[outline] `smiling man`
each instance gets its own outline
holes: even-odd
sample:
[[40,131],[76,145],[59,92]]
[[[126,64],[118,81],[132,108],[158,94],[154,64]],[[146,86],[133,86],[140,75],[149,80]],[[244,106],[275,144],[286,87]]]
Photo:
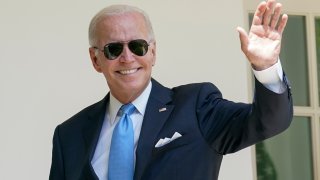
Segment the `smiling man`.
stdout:
[[[99,13],[92,21],[89,31],[91,37],[90,44],[93,46],[90,49],[90,56],[95,69],[99,72],[103,73],[106,79],[112,95],[123,104],[126,104],[135,100],[147,86],[150,83],[152,67],[155,63],[156,55],[155,41],[153,35],[151,27],[148,26],[142,13],[131,11],[133,12],[121,13],[114,15],[104,16],[102,11],[101,18]],[[118,53],[114,55],[112,51],[116,51]],[[122,8],[116,6],[112,8],[116,8]],[[129,7],[121,7],[125,9]]]
[[274,0],[270,0],[259,4],[255,13],[250,31],[248,35],[242,28],[238,28],[242,50],[251,64],[256,77],[255,86],[255,98],[252,104],[236,103],[223,99],[219,90],[212,83],[201,83],[184,85],[172,88],[165,87],[151,77],[152,69],[156,61],[156,44],[150,20],[143,11],[135,7],[124,5],[115,5],[104,8],[91,20],[89,29],[90,55],[93,66],[96,71],[104,75],[110,91],[102,100],[84,109],[57,127],[54,134],[50,180],[106,179],[111,180],[200,180],[217,180],[223,155],[235,152],[282,132],[289,126],[292,118],[292,102],[290,90],[279,59],[282,33],[286,25],[287,15],[281,16],[281,5]]

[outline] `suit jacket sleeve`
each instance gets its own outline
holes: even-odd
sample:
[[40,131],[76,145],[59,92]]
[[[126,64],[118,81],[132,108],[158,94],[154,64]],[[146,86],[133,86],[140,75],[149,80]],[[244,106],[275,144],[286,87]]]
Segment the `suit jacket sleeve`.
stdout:
[[200,89],[197,107],[197,114],[200,128],[204,137],[213,149],[222,154],[232,153],[273,136],[283,131],[288,128],[291,122],[293,113],[292,101],[290,89],[287,83],[286,77],[284,77],[284,81],[287,86],[287,90],[281,94],[274,93],[263,86],[259,81],[255,80],[255,96],[252,104],[236,103],[223,99],[218,89],[213,84],[207,84]]
[[52,160],[51,168],[50,171],[49,180],[64,180],[64,172],[63,159],[62,155],[60,142],[59,138],[59,125],[55,130],[53,140]]

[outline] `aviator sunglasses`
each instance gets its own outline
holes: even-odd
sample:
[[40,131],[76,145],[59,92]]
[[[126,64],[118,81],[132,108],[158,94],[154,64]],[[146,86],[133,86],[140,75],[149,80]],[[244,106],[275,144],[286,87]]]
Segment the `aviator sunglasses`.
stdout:
[[105,56],[108,60],[113,60],[117,58],[123,51],[125,43],[126,44],[128,44],[128,47],[130,51],[134,54],[138,56],[144,56],[148,51],[148,47],[149,45],[147,41],[142,39],[135,39],[137,40],[133,40],[125,42],[115,42],[109,43],[105,45],[103,50],[101,50],[97,47],[92,47],[99,50],[103,52]]

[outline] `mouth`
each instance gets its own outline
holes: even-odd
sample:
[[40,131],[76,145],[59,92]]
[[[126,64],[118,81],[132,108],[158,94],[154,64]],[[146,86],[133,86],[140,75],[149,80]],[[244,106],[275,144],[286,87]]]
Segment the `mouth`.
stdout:
[[128,69],[117,71],[119,74],[124,75],[129,75],[137,72],[140,68],[137,68],[133,69]]

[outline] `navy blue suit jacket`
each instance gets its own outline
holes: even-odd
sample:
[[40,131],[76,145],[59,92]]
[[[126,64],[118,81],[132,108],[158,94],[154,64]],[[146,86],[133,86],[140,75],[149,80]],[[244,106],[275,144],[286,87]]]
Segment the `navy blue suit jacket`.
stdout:
[[[224,154],[235,152],[284,131],[290,124],[293,112],[290,88],[281,94],[277,94],[267,89],[257,81],[255,87],[255,96],[252,104],[236,103],[223,99],[219,90],[212,83],[203,83],[184,85],[171,89],[164,87],[152,79],[152,90],[148,101],[136,152],[136,162],[134,180],[217,180],[221,162]],[[94,153],[102,125],[109,96],[109,93],[103,100],[84,109],[57,127],[54,134],[52,162],[49,180],[91,180],[98,179],[90,163]],[[159,148],[155,148],[155,145],[160,138],[171,137],[177,131],[183,136],[170,143]],[[166,108],[166,111],[158,112],[162,108]]]

